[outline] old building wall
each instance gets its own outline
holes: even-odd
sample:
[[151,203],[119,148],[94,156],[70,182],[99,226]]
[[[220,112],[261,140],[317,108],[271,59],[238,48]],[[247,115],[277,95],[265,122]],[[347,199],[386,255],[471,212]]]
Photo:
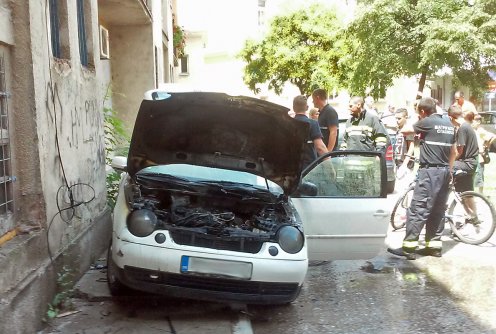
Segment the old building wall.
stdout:
[[0,246],[0,333],[34,333],[39,327],[49,304],[60,287],[57,280],[60,274],[67,270],[75,281],[105,250],[110,239],[110,211],[106,204],[106,185],[102,102],[109,79],[107,64],[101,70],[98,48],[97,0],[85,1],[85,6],[90,6],[85,18],[91,30],[87,31],[90,61],[87,67],[81,65],[79,54],[76,9],[76,1],[68,1],[67,15],[70,55],[64,60],[53,57],[51,52],[48,1],[44,0],[16,1],[0,0],[0,52],[7,54],[10,92],[9,105],[13,169],[16,179],[14,183],[15,210],[13,216],[18,236]]
[[[12,239],[0,244],[0,333],[33,333],[41,327],[41,318],[46,317],[47,307],[61,288],[58,282],[59,275],[67,271],[75,282],[108,246],[111,231],[110,210],[106,203],[106,185],[103,117],[103,105],[112,106],[131,129],[145,90],[154,88],[164,77],[162,72],[172,66],[163,54],[164,49],[171,50],[172,38],[155,26],[172,27],[159,19],[152,20],[142,0],[103,1],[83,0],[89,61],[87,66],[81,65],[76,1],[58,1],[63,10],[61,22],[61,55],[52,56],[49,0],[0,0],[0,58],[3,54],[8,68],[7,81],[9,93],[10,132],[15,208],[6,221],[0,210],[0,236],[15,226],[18,235]],[[100,59],[99,40],[99,24],[103,24],[109,32],[110,46],[110,59]],[[154,10],[159,16],[164,5],[161,0],[152,0]],[[111,99],[104,101],[109,87],[111,92]],[[115,15],[117,9],[122,15]],[[168,0],[166,6],[172,7]]]
[[[48,234],[51,250],[55,251],[61,249],[84,229],[85,225],[91,222],[92,217],[104,210],[106,202],[105,169],[105,158],[103,134],[103,106],[104,88],[96,73],[99,59],[95,57],[95,51],[90,49],[90,64],[95,64],[87,67],[82,66],[79,58],[76,6],[74,2],[68,4],[70,59],[58,59],[51,56],[50,52],[47,17],[38,13],[47,13],[45,3],[33,2],[30,9],[31,17],[32,52],[38,56],[33,58],[33,75],[37,130],[41,180],[46,209],[46,222],[53,221]],[[91,11],[96,13],[96,1]],[[93,30],[86,32],[94,38]],[[59,213],[59,209],[67,209],[63,212]],[[99,43],[92,43],[93,48]],[[93,17],[86,17],[87,21]]]
[[152,25],[125,25],[121,26],[111,26],[111,30],[110,49],[112,53],[111,60],[112,79],[113,105],[119,116],[131,131],[133,127],[138,110],[144,95],[145,91],[155,88],[154,75],[154,50],[152,32]]
[[14,185],[14,196],[15,206],[14,219],[17,225],[22,224],[39,227],[45,215],[44,206],[41,190],[41,179],[39,171],[38,146],[38,139],[36,133],[35,108],[33,93],[32,53],[24,51],[31,49],[30,30],[29,20],[23,24],[16,24],[21,17],[29,19],[29,12],[27,7],[16,2],[9,2],[11,15],[9,22],[11,22],[14,44],[9,45],[10,59],[8,70],[11,79],[9,105],[11,146],[13,166],[13,172],[17,179]]

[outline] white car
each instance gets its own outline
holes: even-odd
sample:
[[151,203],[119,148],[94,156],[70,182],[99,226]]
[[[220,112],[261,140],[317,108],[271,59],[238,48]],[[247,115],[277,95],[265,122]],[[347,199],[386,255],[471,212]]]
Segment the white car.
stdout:
[[385,209],[385,190],[386,168],[384,158],[379,152],[332,152],[316,161],[302,173],[300,161],[308,129],[307,124],[288,117],[288,108],[255,98],[208,92],[175,92],[153,91],[147,93],[138,113],[127,158],[115,157],[113,167],[123,171],[116,205],[114,210],[112,239],[108,254],[108,285],[115,296],[128,288],[178,297],[224,302],[235,301],[252,304],[280,304],[295,301],[304,282],[309,260],[367,259],[376,255],[384,244],[388,223],[389,211]]

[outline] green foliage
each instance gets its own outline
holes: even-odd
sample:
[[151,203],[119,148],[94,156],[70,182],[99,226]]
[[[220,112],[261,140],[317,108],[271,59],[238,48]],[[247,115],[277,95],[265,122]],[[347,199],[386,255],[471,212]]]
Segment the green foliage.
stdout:
[[71,269],[67,266],[63,266],[61,272],[57,273],[57,292],[52,301],[48,306],[47,317],[49,319],[53,319],[63,310],[71,309],[72,305],[70,301],[70,297],[72,297],[74,293],[74,275]]
[[110,207],[114,209],[118,192],[120,177],[120,173],[118,173],[114,171],[113,171],[109,173],[108,174],[106,178],[107,194],[107,202]]
[[425,79],[443,68],[451,68],[456,82],[468,86],[473,90],[477,90],[489,80],[487,69],[495,67],[496,51],[496,23],[495,16],[496,0],[476,0],[474,6],[469,6],[467,1],[457,0],[377,0],[365,4],[358,10],[359,14],[347,30],[346,41],[352,50],[352,57],[348,58],[348,65],[353,69],[349,77],[350,89],[354,94],[363,92],[370,87],[374,96],[383,96],[387,87],[391,86],[393,77],[420,75],[419,91],[423,90]]
[[244,70],[244,82],[254,93],[259,93],[261,85],[266,84],[279,95],[287,81],[297,86],[302,94],[308,95],[315,87],[322,87],[328,90],[346,88],[352,95],[363,95],[368,92],[375,97],[383,97],[395,78],[403,76],[417,76],[419,80],[419,91],[423,90],[426,79],[431,78],[440,70],[448,68],[452,70],[455,85],[466,85],[474,92],[483,92],[489,79],[487,70],[496,68],[496,0],[475,0],[472,6],[465,0],[373,0],[359,2],[354,20],[347,25],[341,22],[335,10],[322,6],[306,6],[288,14],[275,17],[265,37],[260,41],[247,40],[240,56],[246,63]]
[[105,140],[106,162],[110,166],[112,158],[116,153],[121,154],[127,154],[127,149],[129,145],[129,137],[127,129],[126,129],[123,121],[118,117],[116,112],[112,108],[104,107],[104,134]]
[[[104,129],[106,158],[106,164],[111,166],[112,156],[119,155],[127,156],[129,147],[129,136],[122,120],[118,118],[116,112],[110,108],[104,108]],[[106,178],[107,192],[107,200],[108,204],[112,209],[115,205],[116,198],[117,196],[120,177],[119,173],[113,171],[108,173]]]
[[176,51],[176,53],[179,58],[184,56],[184,52],[186,44],[185,32],[182,28],[174,23],[173,26],[173,46]]
[[325,10],[317,5],[313,5],[303,10],[298,10],[282,16],[275,17],[265,38],[258,42],[251,40],[247,40],[240,56],[246,63],[244,70],[244,82],[255,93],[259,93],[261,84],[268,83],[268,88],[274,90],[277,95],[281,93],[285,83],[289,82],[297,86],[302,94],[308,95],[317,87],[328,88],[339,88],[341,80],[341,60],[346,54],[346,45],[339,40],[342,33],[342,23],[338,19],[334,11]]

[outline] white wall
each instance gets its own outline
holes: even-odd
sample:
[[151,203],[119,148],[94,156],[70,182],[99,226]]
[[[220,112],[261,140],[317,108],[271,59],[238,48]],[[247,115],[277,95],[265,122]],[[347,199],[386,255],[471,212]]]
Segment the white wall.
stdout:
[[[69,184],[83,183],[84,185],[72,187],[74,200],[78,202],[92,199],[88,204],[79,206],[76,210],[76,214],[71,225],[60,223],[60,217],[56,217],[50,231],[51,243],[53,250],[65,245],[85,228],[86,224],[103,211],[106,205],[105,158],[103,135],[103,118],[102,114],[105,83],[99,74],[99,42],[92,42],[93,48],[90,52],[96,57],[89,62],[95,64],[95,69],[81,67],[78,48],[75,2],[69,3],[68,7],[71,60],[58,60],[52,57],[47,43],[49,39],[48,20],[42,13],[48,13],[44,3],[31,2],[31,30],[34,94],[29,94],[35,98],[35,115],[36,119],[39,157],[31,157],[38,158],[46,210],[46,221],[50,221],[58,212],[57,201],[62,208],[69,206],[66,190],[59,193],[59,188]],[[94,41],[98,41],[97,26],[97,1],[91,0],[92,9],[91,16],[85,18],[93,23],[93,31],[87,31],[88,36],[92,37]]]

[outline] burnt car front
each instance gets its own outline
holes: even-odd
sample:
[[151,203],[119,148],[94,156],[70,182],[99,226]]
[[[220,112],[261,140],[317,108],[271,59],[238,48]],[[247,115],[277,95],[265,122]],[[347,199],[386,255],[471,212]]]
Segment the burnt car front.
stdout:
[[289,198],[300,182],[300,161],[307,125],[289,118],[285,107],[253,98],[214,93],[194,92],[174,93],[157,91],[149,94],[150,98],[142,102],[135,124],[128,157],[117,168],[125,171],[122,176],[113,218],[113,234],[108,259],[108,279],[111,292],[118,295],[128,288],[180,297],[220,301],[239,301],[251,303],[287,303],[296,298],[304,280],[308,264],[306,244],[301,222]]

